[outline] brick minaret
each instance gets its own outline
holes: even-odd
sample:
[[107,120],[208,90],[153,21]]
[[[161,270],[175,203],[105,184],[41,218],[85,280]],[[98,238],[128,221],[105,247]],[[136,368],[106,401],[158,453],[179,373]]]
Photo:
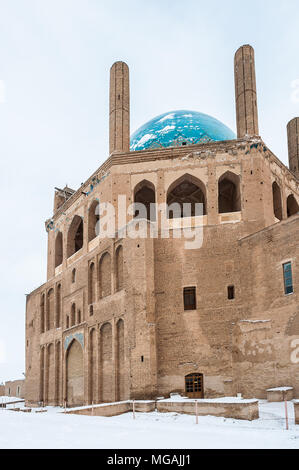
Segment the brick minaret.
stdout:
[[237,129],[237,134],[238,138],[242,138],[246,135],[259,135],[258,118],[257,102],[256,83],[255,68],[254,49],[249,45],[244,45],[238,49],[235,55],[234,65],[235,75],[236,109]]
[[114,152],[128,152],[130,148],[130,107],[129,84],[129,69],[126,63],[122,62],[115,62],[111,68],[110,73],[110,131],[109,136],[110,154]]
[[287,126],[288,140],[289,163],[289,168],[295,175],[299,180],[299,116],[290,121]]

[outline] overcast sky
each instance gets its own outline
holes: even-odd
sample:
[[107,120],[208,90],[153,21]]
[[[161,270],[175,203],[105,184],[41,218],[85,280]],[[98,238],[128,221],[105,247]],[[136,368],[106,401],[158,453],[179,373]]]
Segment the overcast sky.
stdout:
[[235,114],[233,60],[235,50],[241,45],[249,43],[255,48],[260,128],[260,134],[274,153],[287,164],[286,123],[299,113],[299,0],[225,0],[93,0],[0,0],[0,133],[2,222],[1,229],[0,366],[0,380],[21,377],[24,370],[24,349],[25,295],[46,281],[46,234],[43,222],[52,215],[54,186],[63,187],[66,183],[75,190],[108,156],[108,98],[109,68],[115,60],[125,60],[130,68],[131,90],[131,132],[155,116],[171,110],[186,109],[204,112],[218,118],[235,131]]

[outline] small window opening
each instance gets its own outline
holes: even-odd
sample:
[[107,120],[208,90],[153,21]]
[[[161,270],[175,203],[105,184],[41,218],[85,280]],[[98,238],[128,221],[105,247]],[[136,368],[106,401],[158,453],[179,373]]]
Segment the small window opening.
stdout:
[[235,288],[232,284],[230,287],[229,285],[227,289],[228,291],[228,300],[232,300],[235,299]]
[[93,311],[93,305],[90,305],[90,309],[89,310],[90,316],[92,316],[94,312]]
[[142,354],[141,358],[141,362],[144,362],[144,356]]
[[183,295],[184,299],[184,310],[196,310],[196,287],[187,287],[183,289],[185,290],[184,291]]
[[76,277],[76,269],[73,269],[72,274],[72,283],[75,283]]
[[292,266],[291,262],[290,262],[283,264],[284,282],[285,295],[293,294],[294,292],[293,283],[292,270]]

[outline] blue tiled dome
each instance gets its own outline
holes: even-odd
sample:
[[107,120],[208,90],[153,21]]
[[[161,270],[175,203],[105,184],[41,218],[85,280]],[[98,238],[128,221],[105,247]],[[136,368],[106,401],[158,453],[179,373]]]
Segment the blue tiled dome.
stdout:
[[130,147],[131,151],[135,151],[155,148],[172,147],[217,141],[233,140],[237,137],[229,128],[218,120],[208,115],[198,112],[182,110],[166,113],[156,117],[139,128],[131,137]]

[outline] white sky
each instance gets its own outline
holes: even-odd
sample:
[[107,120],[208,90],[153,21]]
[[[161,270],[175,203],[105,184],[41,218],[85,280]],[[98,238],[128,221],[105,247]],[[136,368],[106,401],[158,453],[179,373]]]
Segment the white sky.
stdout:
[[21,377],[24,370],[24,351],[25,295],[46,280],[46,234],[43,222],[52,215],[54,186],[62,187],[66,184],[75,189],[108,157],[108,98],[109,68],[115,60],[125,60],[130,68],[131,90],[131,132],[158,114],[178,109],[201,111],[216,117],[235,130],[235,116],[233,62],[234,51],[241,45],[249,43],[255,48],[260,132],[266,143],[283,162],[287,163],[286,123],[299,113],[299,0],[252,0],[248,3],[237,0],[113,0],[0,0],[0,132],[2,223],[1,238],[0,355],[0,380]]

